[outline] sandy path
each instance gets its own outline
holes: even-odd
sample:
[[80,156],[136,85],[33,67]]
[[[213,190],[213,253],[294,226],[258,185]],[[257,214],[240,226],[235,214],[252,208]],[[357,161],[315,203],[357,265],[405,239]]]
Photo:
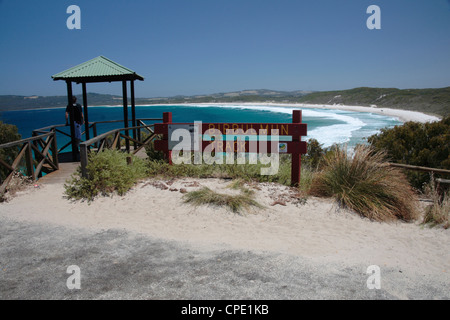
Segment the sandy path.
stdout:
[[[272,184],[260,184],[255,197],[266,208],[242,215],[234,214],[227,209],[208,206],[196,207],[183,203],[180,191],[163,190],[155,186],[151,179],[136,185],[126,196],[103,197],[91,202],[71,202],[63,197],[63,186],[59,184],[42,184],[37,188],[31,188],[21,193],[9,202],[0,205],[0,215],[16,220],[85,228],[94,230],[120,229],[136,232],[163,239],[185,242],[207,250],[221,248],[275,252],[304,257],[322,263],[335,262],[353,264],[377,265],[406,271],[412,274],[424,274],[442,275],[448,282],[450,274],[450,254],[448,248],[450,241],[450,231],[441,229],[429,229],[413,223],[385,223],[371,222],[345,210],[339,210],[333,201],[309,197],[305,204],[294,204],[288,201],[285,206],[279,205],[272,206],[274,199],[283,198],[289,200],[290,188]],[[217,179],[180,179],[167,186],[177,189],[185,188],[189,191],[205,186],[223,193],[232,192],[227,187],[229,181]]]

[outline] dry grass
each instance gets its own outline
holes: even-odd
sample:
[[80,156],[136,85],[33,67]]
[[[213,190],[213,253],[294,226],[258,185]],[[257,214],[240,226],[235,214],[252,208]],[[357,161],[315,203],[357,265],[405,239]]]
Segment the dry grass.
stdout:
[[425,213],[424,218],[422,223],[431,227],[440,226],[447,230],[450,226],[450,193],[448,190],[442,197],[437,191],[434,185],[434,181],[432,178],[430,184],[426,187],[425,192],[426,195],[431,198],[432,204],[425,209]]
[[372,147],[365,145],[356,146],[353,157],[348,155],[346,148],[338,147],[325,158],[324,168],[313,178],[310,194],[318,196],[328,196],[335,197],[339,204],[353,210],[363,216],[376,221],[390,221],[398,219],[406,221],[417,219],[418,215],[415,205],[417,199],[405,176],[398,169],[388,166],[384,152],[374,152]]
[[[214,205],[218,206],[227,207],[235,213],[242,213],[243,208],[247,210],[251,207],[263,208],[263,206],[253,199],[253,191],[242,187],[237,188],[241,190],[240,194],[236,195],[222,194],[214,191],[204,186],[202,189],[194,191],[188,193],[183,196],[185,202],[190,203],[194,205]],[[236,184],[230,187],[236,189]]]

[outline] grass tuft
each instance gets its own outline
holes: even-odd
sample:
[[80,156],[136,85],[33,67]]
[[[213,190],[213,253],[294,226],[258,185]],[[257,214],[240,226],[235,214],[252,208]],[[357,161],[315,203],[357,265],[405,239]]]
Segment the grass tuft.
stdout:
[[243,209],[249,210],[251,206],[252,207],[263,208],[263,206],[253,199],[252,192],[243,192],[237,195],[231,195],[218,193],[204,186],[202,189],[194,191],[188,193],[183,196],[185,202],[198,206],[201,205],[214,205],[218,206],[227,207],[235,213],[242,213]]
[[415,207],[416,197],[404,175],[398,169],[390,167],[383,152],[375,152],[371,146],[360,145],[355,148],[353,157],[349,156],[345,147],[338,147],[332,152],[327,155],[323,169],[314,177],[311,185],[310,194],[318,196],[330,196],[335,198],[339,204],[353,210],[363,216],[375,221],[390,221],[398,219],[408,221],[416,219],[418,214]]

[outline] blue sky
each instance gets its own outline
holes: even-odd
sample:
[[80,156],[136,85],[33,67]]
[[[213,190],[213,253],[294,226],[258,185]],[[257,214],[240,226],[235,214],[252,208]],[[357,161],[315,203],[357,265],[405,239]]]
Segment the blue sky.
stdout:
[[[34,1],[0,0],[0,94],[31,95],[64,95],[66,91],[65,83],[51,80],[52,75],[102,54],[144,76],[145,81],[136,83],[136,97],[146,97],[204,94],[249,89],[300,90],[339,90],[363,86],[407,88],[430,88],[450,86],[450,1],[446,0],[220,0],[137,0],[124,1],[109,0]],[[70,30],[66,27],[67,7],[74,4],[81,8],[81,30]],[[370,14],[365,13],[369,5],[378,5],[381,10],[381,30],[370,30],[365,26]],[[106,84],[88,84],[88,91],[121,95],[121,83]],[[80,93],[80,85],[74,87],[75,93]]]

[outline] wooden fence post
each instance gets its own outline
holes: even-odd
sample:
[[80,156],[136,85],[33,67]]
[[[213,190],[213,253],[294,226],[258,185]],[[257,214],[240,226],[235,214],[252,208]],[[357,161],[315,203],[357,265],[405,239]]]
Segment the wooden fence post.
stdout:
[[[171,124],[172,122],[172,112],[163,112],[163,123],[166,124]],[[168,150],[165,156],[168,160],[170,165],[172,165],[172,151],[170,150]],[[163,134],[163,140],[167,140],[168,141],[170,137],[168,136],[168,132],[167,130],[167,134]]]
[[56,131],[53,131],[53,137],[51,149],[52,155],[52,160],[56,167],[59,169],[59,167],[58,150],[56,136]]
[[34,163],[32,151],[32,143],[28,141],[25,153],[25,158],[27,169],[27,175],[31,177],[34,182],[36,179],[34,168]]
[[[294,153],[292,154],[291,175],[291,185],[296,187],[299,186],[301,175],[301,154],[299,153]],[[292,123],[301,123],[302,121],[302,111],[300,110],[293,110],[293,114]],[[298,142],[302,139],[300,135],[295,135],[293,136],[292,137],[292,141]]]
[[80,146],[80,160],[81,172],[81,176],[84,178],[88,178],[87,170],[88,158],[87,147],[85,143],[81,143]]

